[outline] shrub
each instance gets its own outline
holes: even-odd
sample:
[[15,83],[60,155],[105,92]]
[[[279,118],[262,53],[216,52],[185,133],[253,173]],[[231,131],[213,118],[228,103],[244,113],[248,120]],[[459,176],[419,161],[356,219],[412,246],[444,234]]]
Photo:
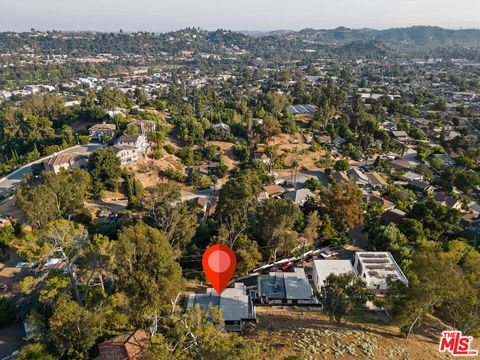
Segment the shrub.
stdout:
[[81,145],[85,145],[89,144],[90,140],[89,136],[85,135],[81,135],[80,137],[79,135],[79,140]]
[[164,150],[169,154],[173,155],[175,153],[175,149],[172,144],[168,144],[164,145]]
[[172,180],[179,182],[185,182],[186,178],[186,175],[183,173],[179,171],[172,169],[169,169],[165,170],[160,174]]

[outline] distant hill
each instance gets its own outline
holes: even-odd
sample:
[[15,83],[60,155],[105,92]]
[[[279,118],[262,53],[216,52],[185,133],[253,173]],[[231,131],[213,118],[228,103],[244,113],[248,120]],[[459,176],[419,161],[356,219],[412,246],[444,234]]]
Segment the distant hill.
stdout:
[[243,55],[239,61],[246,61],[250,59],[261,58],[275,63],[300,60],[311,61],[318,55],[329,54],[350,57],[360,57],[364,56],[376,58],[401,54],[408,54],[414,56],[433,56],[477,58],[480,47],[480,30],[473,29],[465,30],[452,30],[428,26],[411,27],[384,30],[339,28],[327,30],[306,29],[299,31],[280,30],[269,32],[237,32],[226,30],[208,31],[197,28],[188,28],[174,32],[157,34],[145,32],[127,33],[73,32],[52,31],[41,33],[18,33],[6,32],[0,33],[0,53],[21,53],[30,48],[37,54],[66,54],[74,56],[85,56],[108,53],[116,55],[135,54],[150,56],[156,56],[160,53],[178,54],[179,51],[186,50],[197,53],[215,53],[227,58],[240,49],[248,51],[248,55]]
[[480,29],[453,30],[430,26],[415,26],[406,28],[396,28],[384,30],[364,29],[351,29],[343,27],[327,30],[305,29],[297,32],[285,30],[261,33],[255,31],[255,36],[295,37],[306,38],[326,43],[346,43],[356,41],[363,41],[367,42],[375,40],[382,41],[396,45],[437,47],[440,46],[471,46],[480,47]]

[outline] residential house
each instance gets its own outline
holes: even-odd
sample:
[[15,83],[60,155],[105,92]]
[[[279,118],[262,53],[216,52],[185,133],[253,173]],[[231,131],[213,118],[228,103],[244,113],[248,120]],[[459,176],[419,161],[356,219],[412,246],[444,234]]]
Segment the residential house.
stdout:
[[135,162],[142,159],[148,148],[148,143],[146,139],[143,135],[131,134],[125,134],[116,140],[115,144],[112,148],[120,159],[123,166],[124,165]]
[[140,360],[145,346],[149,340],[147,333],[144,330],[140,329],[138,330],[116,336],[108,340],[98,344],[99,356],[95,360]]
[[255,155],[255,159],[260,161],[267,165],[271,165],[271,161],[269,157],[264,153],[256,153]]
[[396,160],[392,160],[388,165],[392,170],[401,171],[411,171],[416,169],[417,165],[418,164],[414,162],[409,160],[398,159]]
[[414,144],[415,142],[415,140],[410,137],[405,131],[391,131],[390,133],[393,139],[394,139],[397,141],[406,145]]
[[115,142],[115,146],[126,146],[138,149],[145,152],[149,145],[147,140],[145,136],[136,134],[127,134],[120,136]]
[[401,174],[401,178],[405,180],[410,182],[416,180],[416,181],[420,181],[423,180],[423,175],[410,171],[409,171],[402,175]]
[[433,154],[432,157],[440,161],[442,166],[445,167],[449,167],[454,165],[455,163],[454,161],[449,155],[445,154]]
[[212,307],[218,307],[222,314],[224,321],[224,327],[226,331],[241,331],[245,322],[256,322],[256,311],[250,294],[247,294],[247,287],[241,283],[235,283],[235,288],[227,288],[219,295],[214,289],[210,288],[207,289],[206,294],[190,294],[188,300],[187,309],[192,309],[196,305],[198,305],[202,311],[207,311]]
[[189,170],[190,174],[196,174],[202,176],[208,176],[210,172],[210,169],[216,166],[212,163],[213,164],[203,165],[195,165],[191,168]]
[[387,211],[395,208],[395,204],[392,202],[382,197],[378,196],[371,196],[369,199],[370,201],[375,202],[381,204],[384,210]]
[[408,285],[408,280],[394,259],[390,252],[356,252],[354,258],[354,268],[359,277],[360,277],[366,282],[367,288],[374,291],[378,295],[384,295],[388,287],[388,281],[390,280],[395,281],[396,280],[400,281],[406,285]]
[[314,285],[316,291],[320,293],[322,287],[327,277],[332,274],[339,275],[343,274],[350,273],[356,274],[352,266],[351,260],[314,260],[312,278]]
[[434,200],[447,207],[459,210],[463,209],[462,208],[462,204],[459,200],[455,199],[443,192],[438,192],[434,194]]
[[379,173],[375,172],[367,172],[366,175],[369,181],[370,186],[377,190],[385,189],[388,185],[387,183]]
[[413,190],[414,191],[422,193],[432,193],[435,189],[435,187],[430,184],[426,182],[414,180],[410,181],[407,187]]
[[357,184],[357,186],[363,187],[369,184],[369,179],[359,168],[353,167],[347,171],[347,173],[352,180]]
[[320,144],[330,144],[332,141],[330,136],[328,135],[319,135],[315,137],[317,143],[318,142]]
[[381,219],[382,223],[386,225],[393,223],[393,224],[398,225],[399,225],[405,216],[406,215],[403,211],[399,209],[394,208],[386,211],[382,214]]
[[310,197],[313,197],[313,193],[308,189],[307,188],[303,188],[303,189],[296,190],[288,192],[284,194],[284,197],[289,199],[293,201],[296,204],[300,206],[304,204],[306,200]]
[[228,132],[232,132],[231,131],[230,127],[222,122],[215,124],[211,127],[215,130],[219,130]]
[[285,191],[285,190],[282,186],[275,184],[271,184],[263,187],[263,190],[268,193],[269,197],[277,197],[282,195]]
[[139,119],[141,120],[135,119],[128,124],[129,126],[131,125],[137,127],[140,131],[142,135],[146,137],[149,133],[154,133],[156,130],[156,125],[155,121]]
[[314,295],[312,289],[306,276],[303,268],[295,268],[293,272],[271,272],[267,275],[260,275],[257,279],[257,290],[255,291],[254,300],[260,304],[277,305],[310,305],[319,303]]
[[74,168],[80,168],[86,165],[87,161],[87,156],[76,153],[63,153],[65,154],[60,154],[48,158],[43,161],[43,165],[46,171],[52,171],[57,174],[63,169],[67,170]]
[[91,137],[100,140],[104,139],[105,137],[112,138],[115,136],[116,126],[117,125],[113,124],[102,123],[100,124],[96,124],[89,128],[89,133]]
[[337,184],[338,183],[345,182],[349,182],[350,180],[347,174],[347,172],[343,171],[334,171],[331,175],[331,176]]

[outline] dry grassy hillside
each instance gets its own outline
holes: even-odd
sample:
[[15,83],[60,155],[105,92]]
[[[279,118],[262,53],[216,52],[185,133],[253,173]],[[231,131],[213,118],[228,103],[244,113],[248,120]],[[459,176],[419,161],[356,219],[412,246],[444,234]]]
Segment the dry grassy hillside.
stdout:
[[[321,313],[310,309],[292,308],[285,309],[278,307],[257,307],[258,323],[255,329],[247,329],[246,336],[250,339],[257,341],[261,346],[261,353],[258,359],[273,360],[346,359],[413,360],[452,359],[453,357],[444,353],[439,353],[437,349],[441,331],[448,329],[436,319],[431,319],[415,334],[406,339],[400,336],[396,328],[388,325],[386,317],[381,314],[367,314],[363,317],[358,317],[344,325],[338,325],[329,321],[328,317]],[[473,344],[473,349],[480,349],[480,342],[477,338]]]

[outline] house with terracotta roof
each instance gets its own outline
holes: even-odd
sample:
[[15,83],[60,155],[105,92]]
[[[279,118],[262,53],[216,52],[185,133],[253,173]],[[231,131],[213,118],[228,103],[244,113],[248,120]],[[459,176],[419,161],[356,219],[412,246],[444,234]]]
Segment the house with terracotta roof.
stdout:
[[267,194],[268,192],[269,197],[274,197],[282,195],[285,191],[285,190],[282,186],[275,184],[271,184],[263,187],[263,189]]
[[148,335],[144,330],[140,329],[132,332],[119,335],[108,340],[102,343],[98,344],[99,353],[100,353],[96,360],[138,360],[140,359],[145,346],[148,341]]

